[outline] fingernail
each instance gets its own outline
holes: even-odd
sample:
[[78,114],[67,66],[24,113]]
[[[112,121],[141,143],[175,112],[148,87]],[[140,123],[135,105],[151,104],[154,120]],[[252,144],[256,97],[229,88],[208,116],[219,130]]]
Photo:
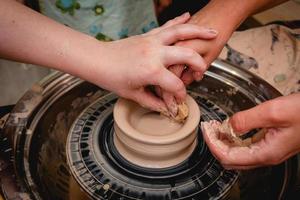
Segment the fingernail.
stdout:
[[208,28],[208,32],[212,34],[217,35],[218,33],[218,31],[214,29],[210,28]]
[[186,17],[190,17],[190,16],[189,12],[185,12],[185,13],[181,15],[181,16],[185,18]]

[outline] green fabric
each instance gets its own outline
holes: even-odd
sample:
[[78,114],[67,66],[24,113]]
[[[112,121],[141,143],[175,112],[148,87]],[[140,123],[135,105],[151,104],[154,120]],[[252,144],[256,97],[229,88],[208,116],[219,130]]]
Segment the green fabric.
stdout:
[[157,23],[153,1],[149,0],[39,0],[40,9],[43,14],[59,22],[82,32],[93,36],[100,40],[108,41],[122,38],[147,32],[153,28],[157,27]]

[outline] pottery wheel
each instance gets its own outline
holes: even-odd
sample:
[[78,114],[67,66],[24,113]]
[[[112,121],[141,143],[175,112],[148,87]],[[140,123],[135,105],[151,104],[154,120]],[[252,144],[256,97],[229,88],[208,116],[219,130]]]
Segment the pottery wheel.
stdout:
[[[225,170],[210,152],[203,139],[201,130],[198,129],[197,145],[189,157],[177,165],[159,169],[143,167],[132,163],[123,158],[116,148],[113,141],[114,133],[113,107],[118,97],[93,85],[68,75],[59,73],[50,76],[27,92],[12,112],[4,127],[4,131],[7,140],[13,147],[7,150],[14,158],[16,171],[24,187],[33,199],[60,199],[64,200],[103,199],[157,199],[161,200],[190,199],[223,199],[238,198],[246,196],[250,199],[259,199],[262,195],[271,199],[281,199],[287,194],[294,175],[291,167],[295,160],[291,159],[277,166],[244,172]],[[280,94],[264,81],[245,71],[219,61],[214,63],[206,73],[202,81],[191,85],[188,89],[188,93],[194,98],[201,110],[201,121],[215,120],[222,121],[237,111],[249,108],[268,99],[276,97]]]

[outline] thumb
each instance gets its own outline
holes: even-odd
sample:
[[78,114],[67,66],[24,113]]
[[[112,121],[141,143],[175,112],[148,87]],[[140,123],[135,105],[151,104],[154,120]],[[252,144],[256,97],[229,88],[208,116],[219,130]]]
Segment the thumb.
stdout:
[[238,133],[244,133],[256,128],[268,128],[275,127],[281,124],[282,120],[280,118],[281,107],[284,105],[280,105],[276,100],[272,100],[263,103],[250,109],[243,111],[237,113],[232,116],[229,121],[234,131]]

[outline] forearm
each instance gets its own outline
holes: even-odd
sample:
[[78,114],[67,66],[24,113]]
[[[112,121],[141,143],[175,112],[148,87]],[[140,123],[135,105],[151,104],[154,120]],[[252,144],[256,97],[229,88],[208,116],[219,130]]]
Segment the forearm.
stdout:
[[89,73],[93,74],[93,62],[87,62],[93,60],[92,52],[102,55],[101,43],[89,36],[73,30],[50,19],[14,1],[8,0],[1,0],[0,3],[0,55],[1,57],[22,62],[35,64],[53,68],[75,75],[79,76],[82,78],[91,77]]
[[208,26],[215,29],[219,31],[219,37],[223,38],[227,40],[230,36],[243,21],[248,17],[257,12],[270,8],[286,1],[287,0],[253,0],[249,1],[241,0],[211,0],[209,4],[200,11],[194,15],[190,21],[193,23],[201,25]]

